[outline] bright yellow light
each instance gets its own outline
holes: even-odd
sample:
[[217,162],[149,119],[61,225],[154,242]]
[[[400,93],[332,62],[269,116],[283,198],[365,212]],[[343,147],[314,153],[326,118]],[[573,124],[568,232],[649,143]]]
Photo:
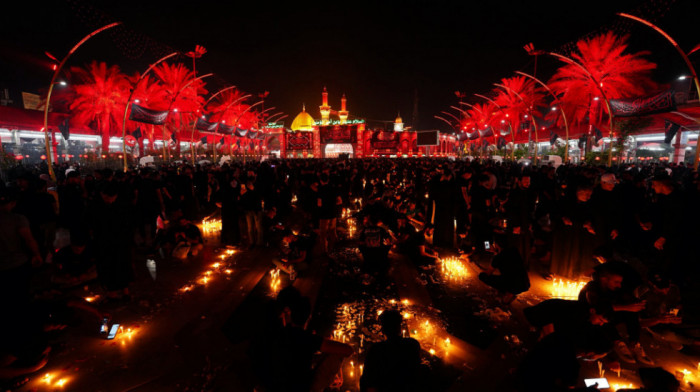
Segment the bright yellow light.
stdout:
[[216,262],[217,263],[212,264],[212,268],[216,269],[220,267],[220,263]]
[[46,373],[44,377],[42,378],[42,382],[47,383],[45,384],[50,384],[52,380],[55,377],[50,373]]
[[442,275],[444,279],[450,282],[456,283],[460,283],[464,281],[469,275],[468,269],[466,267],[459,258],[453,257],[446,258],[440,259],[440,270]]
[[201,223],[201,229],[204,236],[215,234],[221,231],[222,224],[220,219],[204,219]]
[[435,354],[436,356],[436,352],[435,350],[431,348],[429,351],[430,354],[434,356]]
[[59,379],[54,385],[54,387],[61,388],[63,388],[68,381],[68,379],[66,378],[61,378],[63,379]]
[[554,278],[552,282],[551,294],[553,298],[568,299],[576,299],[583,288],[587,282],[581,281],[577,282],[559,278],[560,279]]
[[231,269],[227,269],[224,271],[227,275],[231,275],[233,271]]

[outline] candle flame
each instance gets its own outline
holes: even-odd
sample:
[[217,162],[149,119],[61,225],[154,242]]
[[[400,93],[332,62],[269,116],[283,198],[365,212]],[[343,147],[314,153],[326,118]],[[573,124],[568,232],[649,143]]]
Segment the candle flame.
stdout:
[[552,286],[551,293],[553,298],[568,299],[576,299],[583,288],[587,282],[583,281],[572,281],[560,278],[554,278],[552,282]]

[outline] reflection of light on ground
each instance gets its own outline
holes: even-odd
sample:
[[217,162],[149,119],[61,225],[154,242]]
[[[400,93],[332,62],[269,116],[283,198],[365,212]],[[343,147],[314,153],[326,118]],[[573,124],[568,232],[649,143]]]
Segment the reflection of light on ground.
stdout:
[[279,292],[281,288],[281,284],[280,271],[279,269],[275,269],[270,271],[270,288],[272,292],[273,295],[275,295]]
[[52,373],[47,373],[40,379],[40,383],[45,385],[53,390],[59,389],[63,389],[70,380],[70,377],[63,377],[56,380],[57,376]]

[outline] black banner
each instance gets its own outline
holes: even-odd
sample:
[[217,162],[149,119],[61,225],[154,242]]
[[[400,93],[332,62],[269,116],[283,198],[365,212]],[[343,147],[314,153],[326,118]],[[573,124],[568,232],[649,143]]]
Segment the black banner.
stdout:
[[372,149],[387,149],[394,150],[398,149],[399,145],[399,138],[397,133],[393,132],[375,131],[372,135],[370,143]]
[[679,129],[680,129],[680,125],[669,120],[665,120],[665,134],[664,143],[666,144],[670,144],[673,138],[676,134]]
[[288,150],[311,150],[313,147],[313,134],[309,132],[304,132],[296,131],[298,132],[288,133],[285,135],[286,139],[286,145]]
[[611,99],[610,102],[611,109],[615,117],[627,117],[644,115],[663,112],[669,112],[675,110],[676,106],[674,98],[675,90],[670,89],[651,96],[634,99]]
[[164,124],[167,118],[168,114],[168,110],[162,111],[158,111],[145,108],[140,106],[136,104],[132,104],[129,120],[156,125],[160,125]]
[[320,126],[319,129],[320,140],[322,144],[337,143],[356,143],[357,139],[356,126],[342,125],[335,125],[331,126]]
[[233,126],[229,126],[223,123],[219,123],[218,128],[218,132],[221,133],[228,134],[232,134],[234,129],[234,127]]
[[213,132],[215,131],[218,124],[219,123],[212,123],[206,120],[199,117],[196,122],[195,127],[198,130],[204,131]]

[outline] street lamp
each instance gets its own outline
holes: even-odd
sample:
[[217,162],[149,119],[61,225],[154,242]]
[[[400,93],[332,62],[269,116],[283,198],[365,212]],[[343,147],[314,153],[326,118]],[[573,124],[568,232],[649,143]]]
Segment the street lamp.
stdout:
[[[127,160],[127,156],[125,139],[126,133],[126,125],[128,110],[131,104],[133,95],[135,92],[139,84],[152,69],[161,62],[178,54],[178,52],[174,52],[170,54],[165,56],[158,60],[147,68],[145,72],[141,74],[139,78],[135,83],[131,91],[126,104],[124,112],[124,118],[122,126],[123,156],[123,169],[126,173],[128,169]],[[140,103],[140,99],[135,99],[133,103]]]
[[602,82],[598,82],[588,69],[583,65],[566,56],[553,52],[540,50],[536,51],[534,49],[527,52],[531,55],[546,54],[557,58],[564,62],[575,66],[582,70],[593,83],[600,93],[606,105],[609,115],[610,141],[610,148],[608,158],[608,166],[612,165],[613,135],[613,121],[614,117],[609,100],[603,90],[603,86]]
[[[493,100],[483,95],[479,94],[473,94],[476,96],[484,99],[490,102],[494,105],[507,117],[508,117],[508,113],[507,115],[504,110]],[[513,144],[512,156],[512,160],[515,161],[514,153],[515,149],[515,142],[514,135],[511,123],[509,119],[508,123],[509,129],[510,131]],[[498,145],[496,137],[494,131],[494,137],[496,144],[497,149]],[[501,123],[505,123],[505,120],[502,120]]]
[[72,54],[83,44],[88,40],[99,33],[108,29],[112,28],[121,24],[121,22],[115,22],[97,29],[86,36],[75,45],[62,60],[55,69],[51,81],[46,100],[44,111],[44,128],[45,144],[48,168],[51,179],[55,182],[56,178],[53,168],[48,130],[48,113],[50,105],[50,100],[54,85],[56,84],[56,80],[62,68]]
[[[682,57],[691,73],[700,99],[700,82],[696,70],[689,59],[687,54],[684,52],[673,38],[659,27],[644,19],[625,13],[618,13],[619,16],[634,20],[647,26],[655,30],[670,42]],[[695,157],[694,162],[694,170],[697,171],[700,158],[700,143],[696,143]],[[686,76],[681,76],[678,80],[684,80]],[[697,49],[696,47],[691,53]]]
[[[204,111],[209,103],[217,96],[224,92],[236,88],[235,84],[234,86],[230,86],[222,89],[218,91],[209,97],[202,106],[202,111]],[[196,126],[197,121],[195,119],[192,126],[191,137],[191,141],[194,139],[194,134]],[[213,153],[214,161],[216,158],[216,142],[213,145]],[[192,156],[193,166],[195,165],[195,157],[193,152]],[[191,143],[191,150],[193,149]],[[204,119],[204,115],[201,117]]]
[[[537,78],[533,76],[526,73],[520,71],[516,71],[515,73],[522,76],[526,77],[536,82],[542,86],[556,101],[558,98],[546,84]],[[565,154],[564,163],[568,162],[569,142],[569,128],[567,118],[565,112],[562,107],[561,112],[565,127],[566,137],[566,141]],[[599,98],[595,96],[594,100],[598,100]]]
[[[532,116],[532,120],[534,128],[535,145],[534,156],[534,160],[533,162],[536,166],[538,158],[538,128],[535,117],[532,113],[532,107],[529,107],[530,113]],[[497,83],[494,83],[494,85],[503,89],[515,95],[523,104],[527,104],[522,96],[518,93],[505,85]]]

